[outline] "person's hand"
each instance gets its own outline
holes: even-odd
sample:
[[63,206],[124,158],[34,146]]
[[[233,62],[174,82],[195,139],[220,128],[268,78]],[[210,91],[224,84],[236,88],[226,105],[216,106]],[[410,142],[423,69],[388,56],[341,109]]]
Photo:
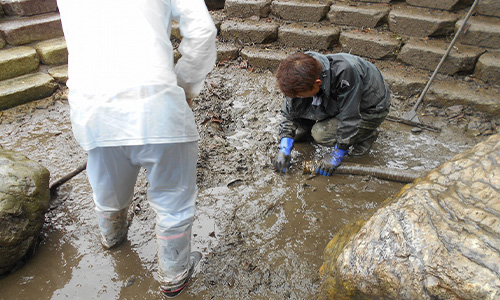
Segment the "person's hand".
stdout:
[[285,137],[281,139],[280,145],[280,149],[275,159],[274,164],[276,171],[284,173],[289,169],[291,162],[291,156],[290,154],[293,147],[294,140],[290,138]]
[[338,149],[336,145],[334,151],[330,154],[326,155],[320,162],[318,167],[316,171],[316,175],[317,174],[325,176],[330,176],[339,165],[341,164],[344,157],[347,154],[348,150],[346,150]]

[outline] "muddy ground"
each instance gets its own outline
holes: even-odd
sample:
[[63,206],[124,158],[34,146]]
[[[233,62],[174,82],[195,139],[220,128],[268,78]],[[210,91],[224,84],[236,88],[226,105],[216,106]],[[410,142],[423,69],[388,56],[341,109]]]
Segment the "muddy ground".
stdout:
[[[193,229],[193,248],[205,254],[192,285],[177,299],[315,299],[322,278],[318,275],[324,247],[342,226],[372,212],[381,202],[395,194],[403,187],[402,183],[386,181],[368,176],[348,176],[316,177],[302,174],[301,161],[318,159],[328,152],[328,148],[309,144],[297,144],[292,154],[294,166],[289,174],[281,175],[272,171],[271,160],[277,152],[278,141],[277,132],[280,119],[279,110],[282,98],[269,71],[249,70],[242,60],[219,65],[208,77],[203,92],[193,103],[201,138],[198,171],[199,193],[195,223]],[[105,251],[100,244],[93,210],[92,193],[84,171],[59,188],[48,212],[40,243],[33,256],[11,274],[0,279],[0,299],[162,299],[156,279],[156,246],[154,236],[154,214],[147,203],[144,173],[140,174],[133,203],[129,211],[131,225],[127,241],[116,249]],[[409,126],[387,121],[383,123],[379,138],[369,154],[361,158],[347,158],[346,162],[412,171],[421,174],[438,166],[456,154],[466,150],[496,131],[500,123],[464,107],[437,108],[423,105],[421,121],[443,129],[440,133],[417,130]],[[20,152],[48,168],[53,181],[68,173],[86,160],[86,153],[82,151],[72,136],[64,87],[53,97],[2,112],[0,130],[2,147]],[[408,100],[395,96],[392,115],[399,115],[410,108]]]

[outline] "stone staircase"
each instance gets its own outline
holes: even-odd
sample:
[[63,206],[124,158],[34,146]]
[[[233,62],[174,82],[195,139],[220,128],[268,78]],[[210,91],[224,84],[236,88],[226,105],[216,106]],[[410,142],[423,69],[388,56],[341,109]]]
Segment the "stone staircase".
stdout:
[[[267,69],[274,71],[282,60],[293,52],[311,50],[326,53],[347,52],[361,56],[375,63],[381,70],[395,94],[413,101],[422,90],[447,48],[454,34],[460,27],[473,0],[408,0],[404,1],[382,0],[335,1],[323,0],[226,0],[223,9],[212,9],[211,13],[218,29],[218,63],[234,59],[244,61],[249,68]],[[55,0],[0,0],[0,110],[49,96],[67,80],[67,53]],[[500,0],[481,0],[458,41],[453,48],[426,96],[425,101],[444,106],[462,104],[495,116],[500,116]],[[175,23],[171,38],[177,42],[181,37]]]
[[55,0],[36,0],[18,1],[0,0],[0,59],[0,110],[8,108],[35,100],[50,96],[58,88],[58,84],[64,84],[67,79],[67,51]]

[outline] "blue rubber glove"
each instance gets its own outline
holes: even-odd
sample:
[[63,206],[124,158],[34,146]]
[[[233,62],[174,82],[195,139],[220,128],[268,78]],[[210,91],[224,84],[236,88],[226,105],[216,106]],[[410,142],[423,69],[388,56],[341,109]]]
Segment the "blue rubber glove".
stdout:
[[275,169],[279,172],[285,173],[289,168],[291,163],[291,156],[290,154],[293,147],[294,139],[286,137],[285,137],[281,139],[280,144],[280,149],[275,159],[274,163]]
[[329,176],[332,175],[335,169],[341,164],[343,159],[348,152],[348,150],[346,150],[338,149],[337,145],[336,145],[333,152],[321,160],[319,165],[316,171],[316,175],[317,174],[325,176]]

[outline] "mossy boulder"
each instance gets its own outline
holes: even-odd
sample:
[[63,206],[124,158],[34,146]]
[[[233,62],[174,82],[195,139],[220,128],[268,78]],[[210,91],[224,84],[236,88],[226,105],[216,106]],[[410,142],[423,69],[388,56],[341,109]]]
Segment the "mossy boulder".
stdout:
[[29,159],[24,155],[8,150],[0,149],[0,275],[4,274],[12,270],[26,257],[31,254],[39,239],[39,236],[44,223],[44,216],[50,201],[49,181],[50,175],[49,171],[38,163]]

